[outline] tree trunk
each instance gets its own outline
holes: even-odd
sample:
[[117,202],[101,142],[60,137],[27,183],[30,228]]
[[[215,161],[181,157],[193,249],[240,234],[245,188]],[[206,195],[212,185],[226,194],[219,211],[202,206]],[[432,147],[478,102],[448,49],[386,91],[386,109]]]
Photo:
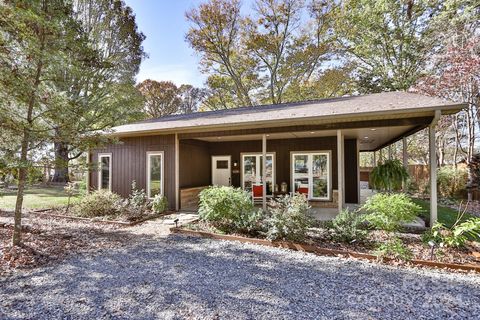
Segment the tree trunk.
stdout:
[[20,167],[19,169],[18,188],[15,208],[14,219],[14,230],[13,235],[12,242],[14,246],[19,246],[21,243],[21,228],[22,211],[24,192],[26,182],[27,172],[27,156],[28,148],[29,134],[28,129],[24,129],[21,147]]
[[63,142],[54,142],[55,158],[55,163],[54,174],[52,180],[54,182],[65,183],[70,182],[69,177],[69,167],[68,169],[69,157],[68,146]]

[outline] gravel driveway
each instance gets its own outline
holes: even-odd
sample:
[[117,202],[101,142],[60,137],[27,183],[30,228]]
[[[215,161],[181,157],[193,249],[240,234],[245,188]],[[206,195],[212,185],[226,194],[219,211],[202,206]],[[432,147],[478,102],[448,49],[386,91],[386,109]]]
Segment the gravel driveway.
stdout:
[[0,280],[0,319],[153,319],[329,319],[333,318],[374,319],[402,319],[477,318],[480,313],[480,277],[470,274],[452,274],[434,271],[396,268],[331,257],[322,257],[286,250],[239,243],[171,235],[165,238],[150,238],[99,254],[85,254],[71,257],[55,265],[17,274]]

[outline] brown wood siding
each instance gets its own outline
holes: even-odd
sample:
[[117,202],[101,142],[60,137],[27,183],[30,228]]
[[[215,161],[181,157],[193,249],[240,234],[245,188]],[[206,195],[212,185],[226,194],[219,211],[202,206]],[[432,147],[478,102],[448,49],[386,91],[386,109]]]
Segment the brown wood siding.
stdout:
[[344,144],[345,148],[345,203],[359,203],[358,194],[358,148],[356,139],[346,139]]
[[[138,188],[146,189],[146,179],[147,175],[146,168],[146,155],[148,151],[164,151],[164,194],[167,198],[171,209],[175,209],[175,135],[157,135],[140,137],[122,138],[118,144],[111,145],[104,148],[91,151],[90,160],[92,164],[97,163],[99,153],[112,153],[112,191],[126,198],[130,194],[132,181],[135,180]],[[96,191],[98,179],[97,171],[92,170],[90,173],[90,188]]]
[[206,186],[211,185],[211,157],[209,151],[209,143],[204,141],[196,140],[180,140],[180,152],[179,156],[180,160],[180,188],[186,188]]

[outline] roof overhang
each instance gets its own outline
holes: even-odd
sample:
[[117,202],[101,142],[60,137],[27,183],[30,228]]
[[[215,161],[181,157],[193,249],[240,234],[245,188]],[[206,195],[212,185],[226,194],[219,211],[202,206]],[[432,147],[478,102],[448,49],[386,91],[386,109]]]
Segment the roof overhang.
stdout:
[[[468,105],[461,103],[446,102],[439,99],[413,94],[394,92],[357,97],[353,97],[349,100],[338,99],[333,102],[308,103],[297,106],[285,106],[279,105],[278,111],[270,105],[265,111],[258,107],[251,107],[253,111],[243,107],[239,112],[227,110],[222,114],[205,112],[196,114],[192,119],[188,118],[171,119],[167,118],[125,125],[114,128],[110,135],[116,137],[123,137],[168,134],[176,133],[184,137],[224,131],[233,132],[232,131],[261,129],[265,131],[278,130],[282,127],[289,131],[293,127],[305,128],[309,126],[327,129],[357,127],[362,125],[367,127],[378,126],[382,123],[391,126],[397,121],[402,121],[406,119],[423,119],[421,123],[417,123],[418,127],[429,125],[428,120],[433,118],[436,110],[440,110],[443,115],[453,114],[458,112]],[[415,100],[415,107],[403,102],[402,97],[406,99]],[[370,107],[368,98],[375,96],[376,106]],[[394,105],[387,99],[394,95],[398,104]],[[385,106],[378,100],[385,96]]]

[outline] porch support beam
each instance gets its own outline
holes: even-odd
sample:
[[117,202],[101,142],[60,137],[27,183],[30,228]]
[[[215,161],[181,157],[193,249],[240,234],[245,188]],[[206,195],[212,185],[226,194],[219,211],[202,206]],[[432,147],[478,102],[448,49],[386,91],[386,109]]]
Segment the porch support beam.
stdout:
[[432,227],[437,221],[437,167],[436,144],[435,138],[436,132],[436,126],[441,115],[441,111],[436,109],[434,118],[431,123],[429,127],[429,157],[430,167],[429,165],[430,173],[429,171],[430,179],[430,226]]
[[377,165],[377,159],[376,155],[377,155],[376,151],[373,151],[373,167],[376,167]]
[[179,141],[178,134],[175,134],[175,210],[179,212],[180,206],[180,197],[179,178],[179,169],[180,171],[179,164]]
[[266,171],[267,161],[266,157],[267,153],[267,143],[266,134],[263,134],[262,137],[262,207],[265,212],[267,207],[266,204],[266,193],[267,189],[266,182]]
[[388,160],[392,160],[392,146],[391,143],[388,147]]
[[[90,178],[91,169],[90,166],[90,159],[91,155],[90,150],[89,148],[86,153],[86,166],[87,164],[86,173],[86,194],[89,194],[90,192],[91,185],[89,184],[91,183]],[[49,174],[50,176],[50,168],[48,168]],[[47,180],[47,184],[48,182],[50,180]],[[50,178],[48,175],[48,179]]]
[[[402,160],[404,168],[408,171],[408,164],[407,145],[407,137],[403,137],[402,140]],[[402,184],[402,188],[405,193],[406,190],[406,184],[404,181]]]
[[342,132],[342,130],[337,130],[337,152],[338,174],[338,207],[339,213],[342,211],[344,203],[344,147],[344,136]]

